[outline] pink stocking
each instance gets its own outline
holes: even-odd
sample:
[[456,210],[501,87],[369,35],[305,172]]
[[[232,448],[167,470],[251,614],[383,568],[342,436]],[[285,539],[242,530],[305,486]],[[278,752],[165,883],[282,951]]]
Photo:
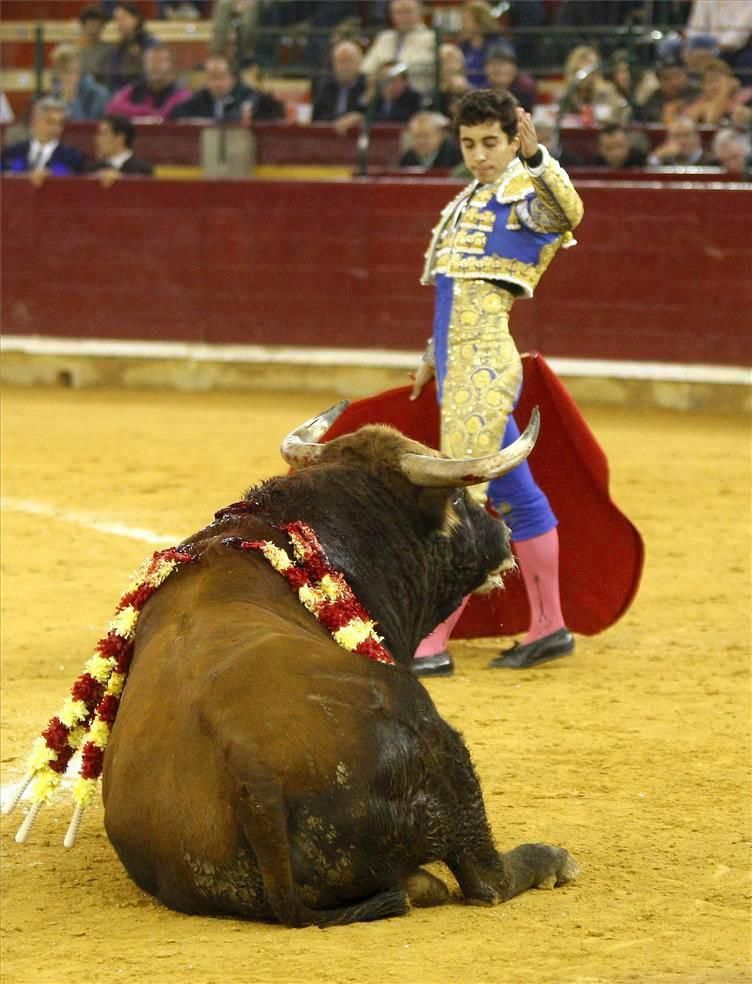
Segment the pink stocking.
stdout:
[[441,623],[426,637],[421,641],[414,655],[416,659],[424,658],[438,654],[446,650],[450,636],[464,609],[469,599],[469,594],[462,601],[457,609],[445,620]]
[[559,585],[559,542],[557,529],[554,528],[548,532],[528,540],[513,542],[523,577],[531,613],[531,621],[529,631],[522,641],[523,645],[533,642],[564,627],[564,620],[561,608]]

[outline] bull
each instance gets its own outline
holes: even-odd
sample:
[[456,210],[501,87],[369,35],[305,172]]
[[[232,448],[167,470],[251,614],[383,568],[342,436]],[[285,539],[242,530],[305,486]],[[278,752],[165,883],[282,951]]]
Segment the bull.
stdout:
[[[446,884],[422,866],[440,860],[450,868],[467,903],[489,905],[502,902],[534,886],[568,884],[579,868],[564,848],[528,843],[502,854],[495,846],[476,773],[462,737],[444,721],[410,666],[416,645],[472,591],[494,584],[512,563],[507,528],[472,501],[465,488],[509,471],[529,455],[537,434],[537,412],[517,443],[479,460],[449,460],[387,426],[371,425],[327,443],[317,443],[344,408],[342,403],[290,433],[281,450],[292,471],[248,491],[241,503],[220,512],[213,523],[180,545],[198,561],[181,567],[146,604],[136,630],[133,662],[105,758],[103,786],[106,832],[133,882],[170,908],[184,912],[278,921],[289,926],[328,926],[404,914],[411,907],[439,904],[450,898]],[[319,557],[377,626],[368,646],[349,652],[306,607],[268,559],[269,548],[289,557],[291,521],[316,532]]]

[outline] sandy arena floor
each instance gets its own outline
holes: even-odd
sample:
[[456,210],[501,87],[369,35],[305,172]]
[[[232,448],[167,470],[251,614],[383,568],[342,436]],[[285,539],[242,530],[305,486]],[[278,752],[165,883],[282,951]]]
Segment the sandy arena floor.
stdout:
[[[160,907],[129,882],[103,833],[101,806],[88,811],[76,849],[61,847],[71,808],[68,793],[42,812],[29,843],[21,847],[12,841],[24,810],[2,820],[2,984],[89,984],[100,980],[158,984],[431,982],[435,984],[571,984],[750,981],[750,463],[749,430],[743,419],[592,409],[586,415],[611,459],[613,496],[640,527],[647,543],[647,565],[641,593],[625,619],[599,638],[580,639],[574,658],[524,673],[490,672],[484,666],[496,647],[491,640],[456,645],[458,675],[429,683],[440,710],[464,733],[477,765],[500,847],[538,839],[566,845],[585,867],[579,883],[564,890],[531,892],[495,910],[456,904],[374,924],[322,931],[180,916]],[[278,442],[290,428],[330,404],[325,396],[233,395],[7,389],[3,394],[2,631],[2,783],[18,779],[30,744],[61,702],[103,630],[131,572],[154,546],[86,527],[96,520],[144,528],[178,539],[207,523],[215,509],[238,498],[245,486],[282,470]]]

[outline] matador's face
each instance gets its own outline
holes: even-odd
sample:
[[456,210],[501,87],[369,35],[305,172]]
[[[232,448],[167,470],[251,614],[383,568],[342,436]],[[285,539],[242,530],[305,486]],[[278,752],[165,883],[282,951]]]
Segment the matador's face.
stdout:
[[502,129],[498,119],[471,126],[461,125],[459,131],[460,144],[466,166],[477,180],[484,184],[490,184],[497,180],[515,157],[519,148],[519,138],[515,136],[511,140]]

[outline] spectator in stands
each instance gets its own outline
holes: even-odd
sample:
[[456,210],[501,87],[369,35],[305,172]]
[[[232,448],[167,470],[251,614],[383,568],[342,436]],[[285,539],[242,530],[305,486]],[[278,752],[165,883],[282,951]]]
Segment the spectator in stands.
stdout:
[[638,118],[643,122],[669,124],[672,120],[685,113],[688,105],[698,96],[698,90],[689,81],[687,69],[681,61],[672,60],[660,63],[657,68],[658,88],[638,110]]
[[4,148],[0,161],[0,170],[15,173],[28,173],[32,184],[38,187],[50,176],[65,176],[82,173],[85,165],[84,155],[76,148],[65,144],[61,140],[66,120],[65,105],[59,100],[47,95],[34,104],[30,127],[30,138]]
[[749,178],[752,162],[752,157],[750,136],[730,128],[723,128],[716,133],[713,143],[713,155],[716,162],[728,173],[742,177]]
[[698,129],[693,120],[687,116],[679,116],[667,126],[667,138],[649,154],[648,161],[649,165],[670,167],[681,166],[701,166],[708,165],[712,159],[704,150]]
[[600,53],[590,45],[579,45],[571,51],[565,63],[565,86],[560,101],[560,110],[567,123],[582,126],[601,125],[614,122],[623,123],[629,119],[630,110],[627,102],[614,85],[603,77]]
[[215,0],[212,23],[211,53],[226,55],[238,69],[244,59],[253,58],[256,46],[256,33],[259,15],[259,0]]
[[752,94],[746,100],[735,105],[732,111],[730,120],[733,127],[739,131],[749,133],[752,129]]
[[365,107],[366,79],[361,70],[363,58],[362,50],[355,42],[343,40],[335,44],[331,51],[332,74],[324,80],[315,97],[312,117],[313,121],[335,121],[350,113],[362,113]]
[[367,52],[363,61],[362,70],[372,81],[384,63],[398,61],[407,66],[411,86],[423,95],[430,94],[435,89],[436,73],[436,34],[423,23],[422,4],[416,0],[391,0],[389,7],[393,28],[380,32]]
[[585,161],[578,155],[574,154],[561,144],[557,136],[556,120],[557,110],[555,105],[539,105],[534,108],[531,118],[532,123],[536,131],[539,143],[566,168],[583,165]]
[[645,78],[643,73],[637,71],[632,60],[626,51],[621,49],[614,52],[608,61],[604,75],[605,80],[613,85],[617,93],[626,103],[629,108],[629,118],[636,118],[638,114],[638,105],[645,101],[657,87],[657,81],[650,72],[650,79]]
[[471,87],[465,72],[465,65],[463,52],[459,46],[451,43],[445,43],[440,46],[440,76],[438,97],[436,103],[439,112],[449,119],[453,118],[455,108],[461,98]]
[[464,55],[467,78],[473,88],[484,88],[490,84],[486,71],[486,65],[490,54],[494,51],[503,51],[510,55],[514,54],[510,44],[503,38],[498,21],[494,15],[489,4],[481,0],[473,0],[464,3],[461,14],[462,18],[462,27],[460,37],[460,47]]
[[174,53],[165,44],[154,44],[146,50],[143,57],[143,78],[118,90],[107,105],[107,114],[121,115],[130,118],[151,116],[161,121],[168,118],[174,109],[191,97],[191,91],[177,83]]
[[700,34],[689,37],[680,47],[680,51],[675,60],[680,58],[687,67],[689,79],[692,84],[699,87],[705,65],[712,60],[720,57],[720,50],[715,37]]
[[455,141],[447,135],[446,128],[449,122],[447,118],[438,113],[430,111],[422,111],[415,114],[409,122],[407,128],[410,147],[402,156],[399,162],[399,167],[418,167],[424,170],[454,168],[462,159],[462,155]]
[[353,40],[352,35],[345,37],[349,32],[360,27],[359,8],[359,0],[316,0],[310,4],[306,21],[307,35],[303,56],[303,60],[309,71],[319,76],[325,71],[331,46],[340,40]]
[[119,41],[111,50],[107,68],[107,85],[112,93],[128,84],[135,82],[142,74],[144,53],[156,43],[156,39],[145,29],[143,16],[137,4],[128,0],[118,0],[113,9],[113,20]]
[[86,169],[90,172],[96,173],[104,187],[110,187],[122,174],[131,175],[152,176],[154,172],[153,164],[134,157],[133,149],[136,133],[135,125],[126,117],[114,115],[107,115],[99,122],[95,139],[97,160]]
[[706,63],[702,73],[702,82],[700,94],[686,107],[686,114],[696,122],[715,126],[729,121],[734,105],[738,102],[743,102],[748,93],[740,92],[740,83],[727,64],[720,59],[713,59]]
[[515,56],[510,53],[492,50],[487,59],[485,66],[485,73],[488,80],[488,87],[499,93],[506,91],[514,95],[526,112],[532,113],[538,97],[536,82],[531,75],[519,71]]
[[615,169],[621,169],[646,166],[646,155],[633,144],[627,130],[621,124],[613,123],[607,125],[600,130],[598,136],[598,154],[595,160],[595,165]]
[[401,62],[387,62],[379,71],[375,83],[371,85],[370,94],[373,102],[369,104],[374,122],[405,123],[422,108],[423,99],[420,93],[409,83],[407,66]]
[[159,0],[158,6],[159,16],[164,19],[173,20],[195,20],[202,19],[207,16],[207,0]]
[[206,84],[189,98],[175,107],[169,114],[170,119],[202,118],[209,120],[249,123],[253,120],[265,120],[284,117],[284,106],[275,97],[256,88],[251,87],[240,81],[224,55],[210,55],[204,65]]
[[95,4],[91,4],[83,9],[79,15],[80,31],[78,38],[78,43],[81,62],[81,72],[92,76],[100,84],[107,85],[109,80],[109,62],[112,55],[112,46],[101,39],[107,19],[101,8]]
[[51,55],[52,75],[53,80],[51,94],[62,101],[66,107],[67,118],[74,121],[99,119],[104,113],[109,96],[108,90],[96,81],[93,76],[87,73],[82,73],[80,52],[73,44],[63,43],[56,46]]
[[689,39],[698,34],[710,35],[717,41],[721,57],[738,71],[752,72],[752,46],[750,42],[752,34],[752,4],[746,0],[695,0],[687,24],[687,35]]

